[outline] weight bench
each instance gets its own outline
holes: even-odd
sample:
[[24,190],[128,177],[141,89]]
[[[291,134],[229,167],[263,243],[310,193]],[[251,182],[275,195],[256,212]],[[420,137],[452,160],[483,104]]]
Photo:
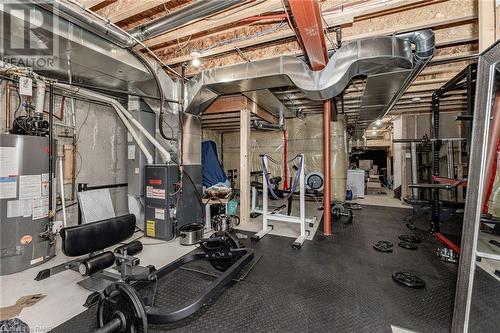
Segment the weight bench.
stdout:
[[[149,273],[150,268],[139,266],[140,260],[133,256],[143,250],[142,242],[134,241],[120,246],[111,251],[104,249],[117,245],[131,237],[134,233],[136,224],[135,215],[129,214],[122,216],[85,224],[63,228],[60,232],[62,243],[62,252],[67,256],[77,258],[56,266],[40,271],[35,278],[36,281],[43,280],[51,276],[67,270],[77,271],[86,278],[78,282],[80,286],[95,292],[100,292],[116,281],[126,281],[131,278]],[[118,273],[103,271],[113,265],[117,266]]]

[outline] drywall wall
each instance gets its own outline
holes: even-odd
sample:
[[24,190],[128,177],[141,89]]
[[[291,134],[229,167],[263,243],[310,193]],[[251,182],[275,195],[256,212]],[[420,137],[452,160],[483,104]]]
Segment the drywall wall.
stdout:
[[[93,185],[120,183],[127,182],[127,135],[124,127],[114,111],[109,107],[84,101],[76,101],[76,129],[77,137],[76,170],[76,183],[86,183]],[[65,98],[63,107],[61,107],[62,96],[56,96],[54,110],[55,118],[55,138],[58,143],[57,156],[63,156],[63,145],[72,145],[73,126],[71,112],[70,100]],[[22,106],[18,108],[19,97],[13,83],[3,80],[0,85],[0,130],[4,133],[8,132],[11,127],[11,122],[7,123],[6,118],[7,103],[6,88],[7,84],[11,85],[10,107],[11,119],[24,113]],[[113,204],[117,215],[128,213],[127,196],[127,188],[110,189]],[[68,207],[67,211],[68,225],[75,225],[77,221],[77,205],[72,205],[72,184],[65,184],[65,195]],[[45,110],[48,110],[48,94],[46,95]],[[62,219],[62,214],[59,210],[56,219]],[[55,182],[56,190],[59,196],[59,185]]]

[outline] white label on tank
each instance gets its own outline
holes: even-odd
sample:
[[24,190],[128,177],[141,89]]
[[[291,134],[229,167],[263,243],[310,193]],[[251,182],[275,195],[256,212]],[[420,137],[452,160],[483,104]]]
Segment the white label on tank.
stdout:
[[15,198],[17,197],[17,177],[15,176],[12,176],[8,177],[0,177],[0,199],[4,199]]
[[20,202],[20,212],[23,217],[27,217],[31,216],[32,212],[32,199],[25,199],[23,200],[19,200]]
[[32,219],[34,220],[46,217],[48,216],[48,211],[49,201],[48,197],[44,198],[39,198],[33,199],[32,204]]
[[7,218],[10,218],[17,217],[21,216],[21,212],[20,207],[21,207],[20,202],[20,200],[11,200],[7,202]]
[[19,199],[37,198],[41,197],[41,175],[24,175],[19,177]]
[[17,155],[17,151],[16,147],[0,147],[0,177],[10,177],[18,175],[18,164],[19,160]]

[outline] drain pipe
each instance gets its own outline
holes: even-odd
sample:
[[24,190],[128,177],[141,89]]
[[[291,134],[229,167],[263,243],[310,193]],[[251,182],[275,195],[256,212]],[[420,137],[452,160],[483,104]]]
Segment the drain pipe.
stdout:
[[[103,101],[111,105],[116,112],[128,131],[132,136],[139,147],[146,157],[148,164],[153,164],[154,160],[152,155],[146,147],[135,130],[122,112],[123,107],[115,100],[101,94],[95,93],[89,90],[81,88],[79,89],[74,89],[70,86],[65,84],[57,83],[53,85],[58,88],[62,89],[76,95],[82,96],[94,100]],[[119,106],[119,107],[115,104],[116,102]]]

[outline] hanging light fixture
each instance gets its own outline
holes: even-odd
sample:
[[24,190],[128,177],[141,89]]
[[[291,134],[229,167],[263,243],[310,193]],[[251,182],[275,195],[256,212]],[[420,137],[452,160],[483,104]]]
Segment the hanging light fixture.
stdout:
[[198,67],[202,64],[201,63],[200,59],[199,59],[201,55],[200,51],[196,50],[193,50],[190,54],[193,58],[192,62],[191,62],[194,67]]

